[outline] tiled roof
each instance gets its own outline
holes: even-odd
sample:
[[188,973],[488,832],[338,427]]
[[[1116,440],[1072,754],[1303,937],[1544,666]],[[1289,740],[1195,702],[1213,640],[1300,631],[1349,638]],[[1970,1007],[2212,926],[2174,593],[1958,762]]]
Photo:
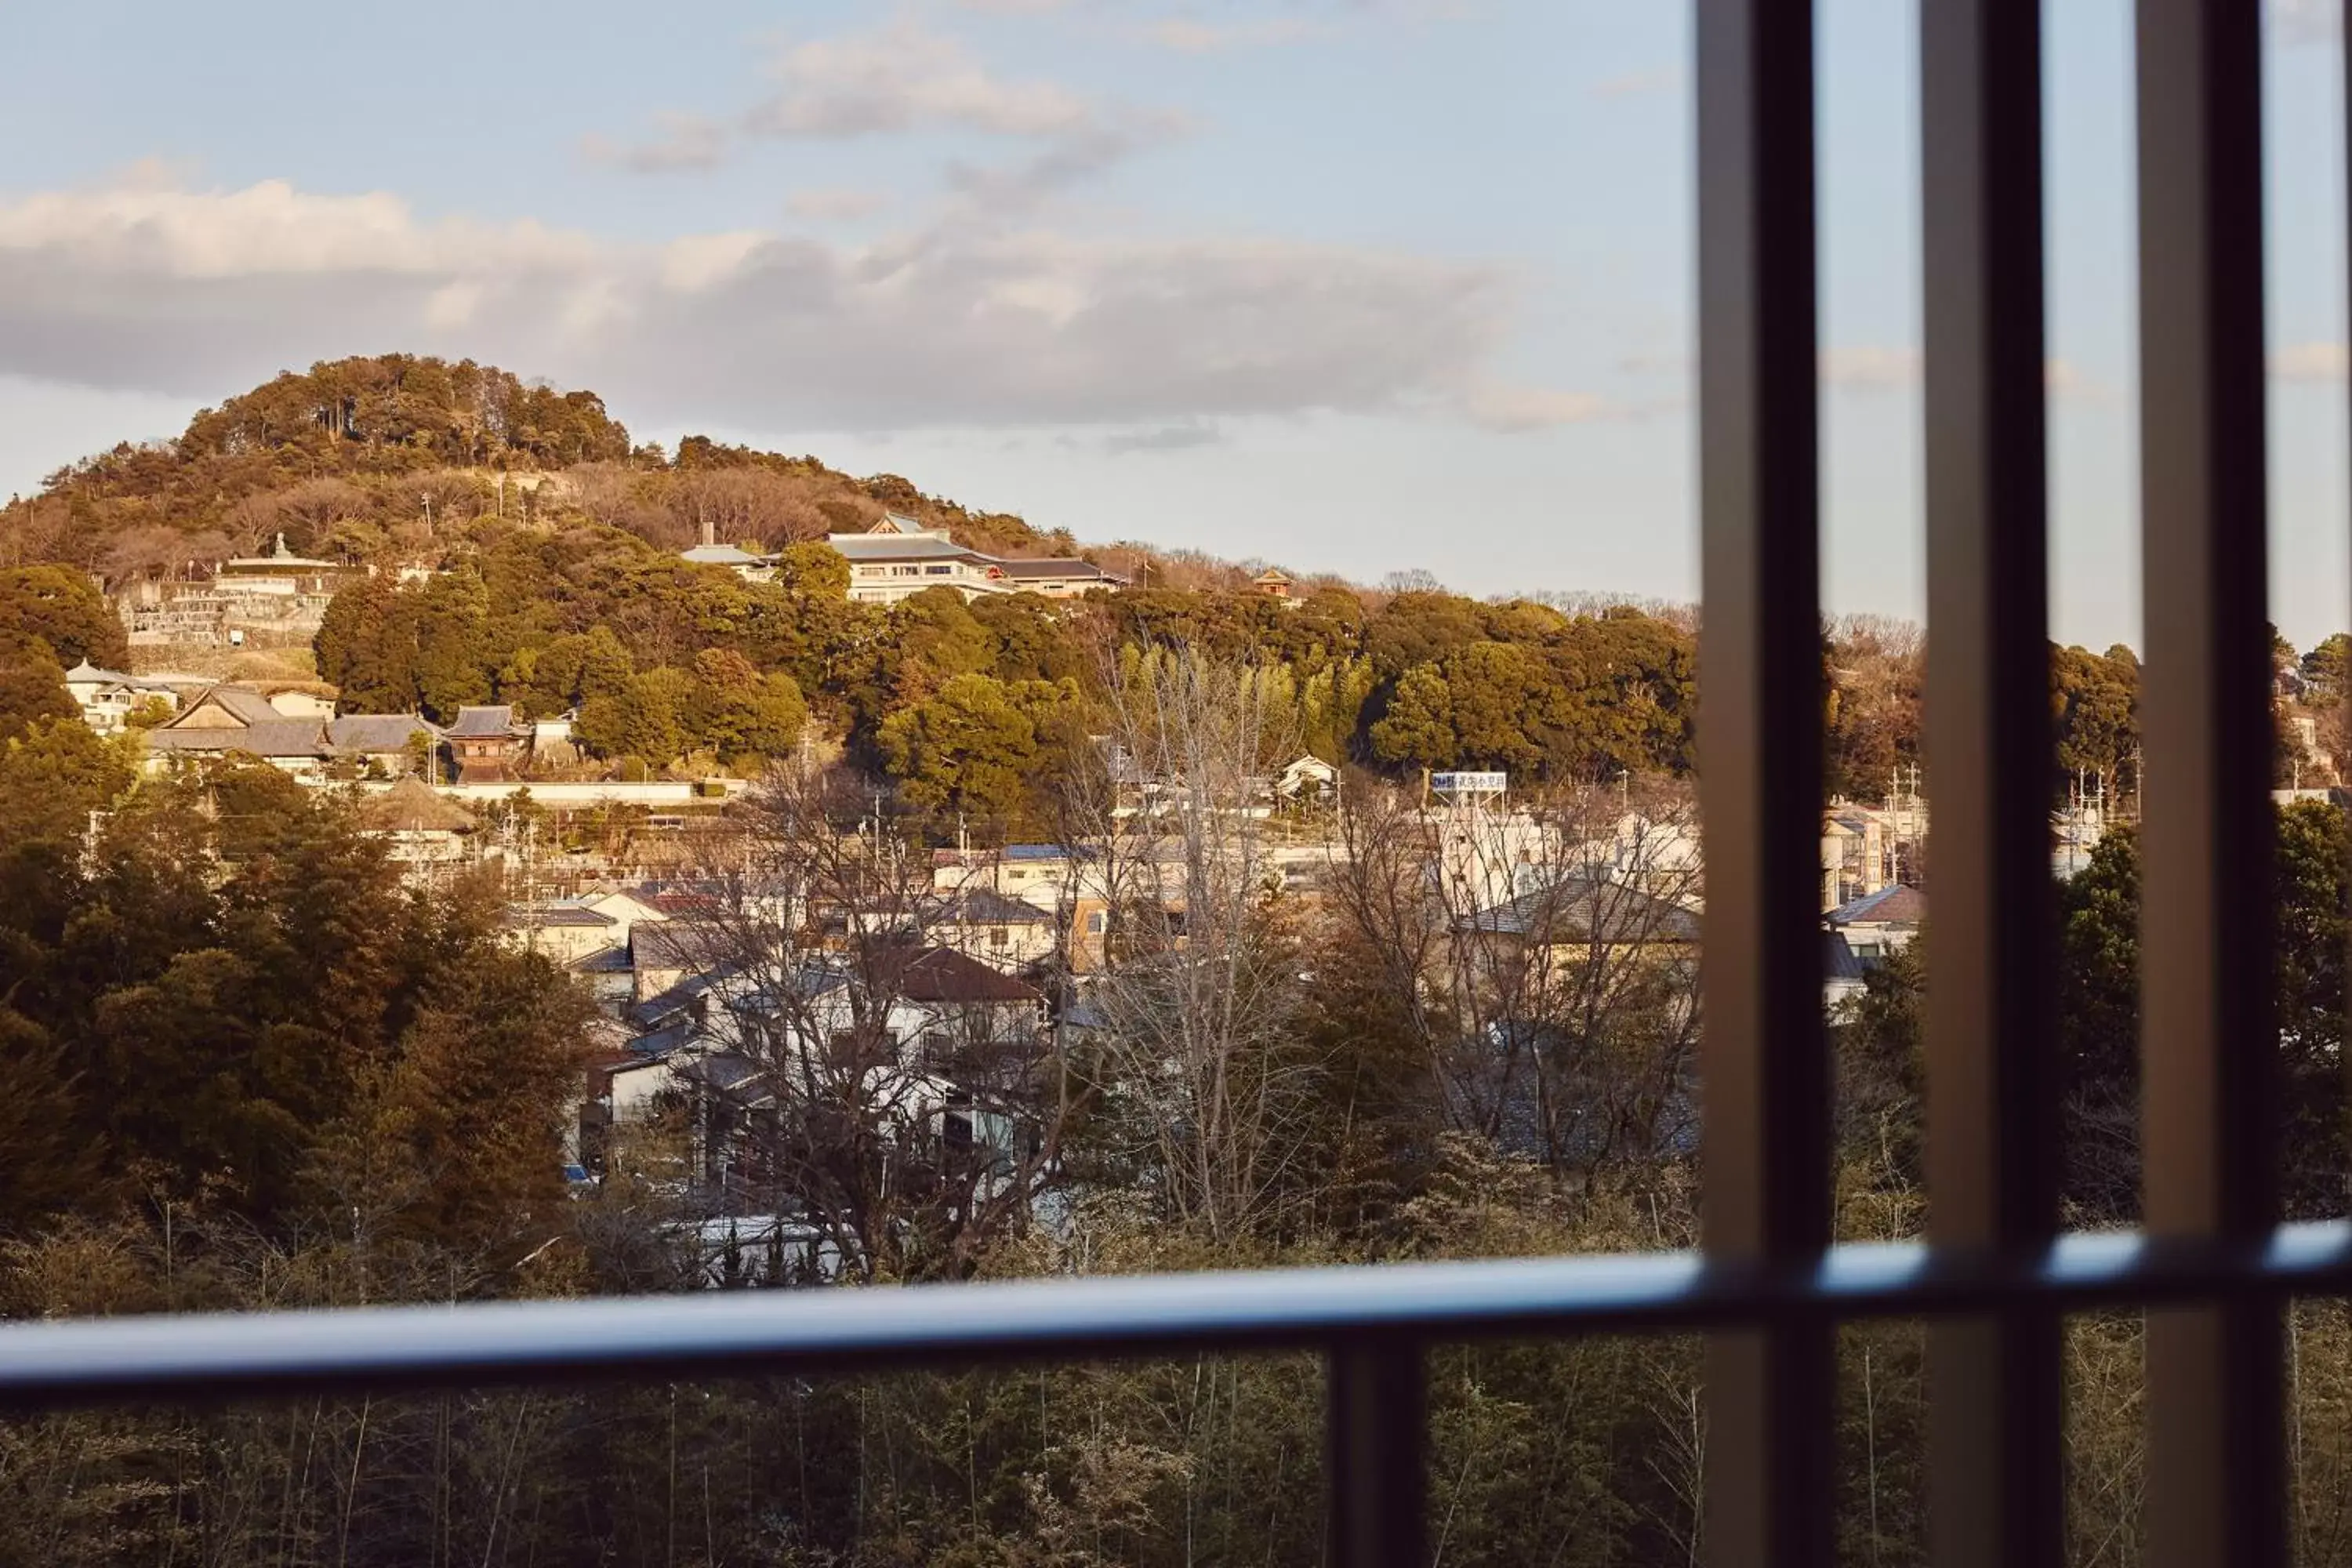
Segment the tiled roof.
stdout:
[[444,732],[449,737],[466,739],[509,738],[514,725],[514,709],[509,705],[461,707],[456,723]]
[[996,562],[1007,576],[1015,580],[1051,578],[1079,578],[1108,581],[1118,581],[1094,563],[1077,559],[1059,558],[1003,559]]
[[248,724],[257,724],[280,721],[284,718],[260,693],[226,685],[215,685],[198,695],[188,706],[191,711],[209,702]]
[[404,752],[413,735],[421,732],[433,739],[440,731],[418,715],[361,714],[331,719],[327,723],[328,743],[340,750],[379,755]]
[[895,535],[829,535],[827,542],[837,552],[853,562],[969,559],[983,563],[989,559],[950,540],[935,537]]
[[1923,891],[1905,884],[1895,884],[1843,905],[1826,917],[1830,925],[1840,926],[1861,923],[1882,924],[1917,924],[1926,919],[1927,904]]
[[267,758],[317,758],[323,751],[323,727],[320,721],[278,717],[273,710],[269,720],[239,727],[162,727],[147,731],[146,743],[150,750],[215,754],[243,752]]
[[727,544],[696,545],[682,552],[682,558],[689,563],[733,566],[766,564],[763,558],[745,552],[735,546]]
[[919,952],[907,963],[899,977],[899,991],[908,1000],[922,1003],[1008,1003],[1041,1001],[1043,993],[980,962],[949,949],[933,947]]
[[574,973],[625,973],[632,972],[633,966],[628,950],[623,945],[617,944],[599,949],[572,962],[567,967]]

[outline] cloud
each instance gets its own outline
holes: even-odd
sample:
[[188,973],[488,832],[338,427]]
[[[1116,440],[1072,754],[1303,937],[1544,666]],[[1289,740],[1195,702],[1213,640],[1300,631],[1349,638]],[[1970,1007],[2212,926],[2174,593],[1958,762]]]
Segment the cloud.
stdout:
[[1223,437],[1215,426],[1201,420],[1190,420],[1150,428],[1115,433],[1102,439],[1103,449],[1112,455],[1182,450],[1215,444]]
[[658,135],[633,144],[619,144],[593,132],[581,138],[581,152],[590,162],[634,173],[651,174],[708,171],[721,163],[728,149],[729,132],[724,126],[695,115],[667,114],[657,116]]
[[645,174],[700,171],[715,167],[748,142],[758,140],[845,140],[941,130],[1045,143],[1045,150],[1018,163],[993,168],[963,162],[949,166],[950,184],[961,194],[1010,203],[1024,203],[1098,173],[1111,163],[1187,129],[1183,117],[1102,104],[1051,80],[1006,79],[985,67],[961,41],[908,17],[876,30],[806,41],[780,51],[766,68],[773,88],[764,98],[720,121],[674,113],[661,117],[656,135],[630,144],[593,134],[582,140],[583,153],[593,162]]
[[639,417],[813,430],[1082,425],[1150,430],[1251,415],[1456,407],[1497,428],[1529,428],[1597,415],[1578,395],[1474,388],[1507,324],[1515,287],[1506,269],[1360,247],[1223,239],[1087,240],[950,220],[882,244],[844,245],[749,232],[690,236],[656,247],[624,245],[536,224],[422,218],[396,196],[322,195],[270,181],[237,191],[112,187],[0,201],[0,374],[124,390],[211,397],[319,357],[399,349],[471,355],[600,391]]
[[746,128],[756,133],[789,137],[845,138],[942,126],[997,134],[1032,136],[1065,134],[1092,125],[1097,113],[1086,99],[1051,81],[1008,81],[987,69],[957,40],[907,18],[875,32],[814,40],[787,49],[770,68],[779,90],[743,117]]
[[821,187],[798,190],[788,197],[785,207],[792,216],[821,221],[849,221],[871,216],[888,205],[890,198],[885,193],[852,188]]
[[1142,25],[1139,35],[1145,41],[1173,51],[1193,55],[1217,54],[1241,48],[1277,46],[1299,41],[1328,32],[1327,26],[1303,17],[1274,17],[1226,23],[1216,23],[1181,16],[1165,17]]
[[2352,357],[2344,342],[2308,341],[2279,349],[2272,355],[2269,366],[2271,375],[2284,381],[2308,382],[2345,381]]
[[1626,416],[1632,410],[1589,394],[1490,383],[1475,385],[1463,400],[1464,412],[1475,424],[1498,432],[1519,433]]

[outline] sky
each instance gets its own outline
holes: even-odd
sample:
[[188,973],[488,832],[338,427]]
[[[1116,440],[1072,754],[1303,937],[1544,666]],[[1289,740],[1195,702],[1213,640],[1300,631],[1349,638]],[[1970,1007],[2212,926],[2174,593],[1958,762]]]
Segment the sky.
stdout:
[[[84,0],[14,13],[0,117],[0,494],[115,441],[172,435],[194,408],[323,357],[396,351],[468,356],[599,394],[640,439],[705,434],[910,478],[924,489],[1099,542],[1136,539],[1371,581],[1412,569],[1478,595],[1542,590],[1696,597],[1692,340],[1694,234],[1689,0],[728,0],[501,5],[415,0],[399,14],[268,0]],[[1916,10],[1900,0],[1820,0],[1825,594],[1834,610],[1918,616],[1921,581]],[[2099,647],[2138,637],[2130,0],[2046,0],[2054,629]],[[2301,646],[2349,624],[2343,89],[2336,0],[2271,0],[2266,32],[2274,619]]]

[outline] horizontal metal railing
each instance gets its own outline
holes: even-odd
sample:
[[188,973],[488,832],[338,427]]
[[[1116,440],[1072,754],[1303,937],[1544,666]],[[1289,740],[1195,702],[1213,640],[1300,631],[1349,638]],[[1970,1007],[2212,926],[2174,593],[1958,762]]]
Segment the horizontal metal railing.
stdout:
[[211,1401],[340,1389],[372,1392],[578,1379],[833,1373],[899,1368],[1328,1348],[1343,1342],[1398,1335],[1416,1346],[1476,1338],[1690,1331],[1890,1317],[1937,1317],[2032,1302],[2056,1310],[2352,1293],[2352,1221],[2284,1225],[2255,1247],[2161,1239],[2133,1231],[2072,1233],[2032,1258],[1968,1257],[1911,1242],[1841,1244],[1809,1265],[1747,1266],[1681,1252],[916,1286],[35,1321],[0,1326],[0,1410],[17,1412],[131,1401]]

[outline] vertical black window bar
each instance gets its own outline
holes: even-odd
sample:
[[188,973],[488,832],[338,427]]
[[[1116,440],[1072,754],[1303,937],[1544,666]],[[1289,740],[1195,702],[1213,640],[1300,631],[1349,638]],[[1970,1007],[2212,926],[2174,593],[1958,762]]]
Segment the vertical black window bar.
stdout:
[[[1922,59],[1926,484],[1928,564],[1927,751],[1934,801],[1935,919],[1928,948],[1929,1229],[1938,1247],[2023,1259],[2045,1248],[2057,1230],[2049,802],[2053,764],[2049,699],[2039,0],[1927,0],[1922,11]],[[2064,1545],[2059,1315],[2045,1306],[2023,1302],[1986,1319],[1950,1319],[1930,1331],[1930,1529],[1937,1564],[2057,1568]]]
[[[2260,7],[2244,0],[2139,0],[2137,57],[2142,488],[2147,661],[2142,724],[2147,773],[2143,818],[2142,967],[2145,1199],[2150,1238],[2260,1248],[2275,1216],[2273,1068],[2270,653],[2265,616],[2265,481]],[[2285,1561],[2280,1304],[2244,1298],[2147,1313],[2147,1549],[2151,1564],[2275,1564]]]
[[[1811,0],[1702,0],[1697,9],[1700,472],[1703,571],[1701,799],[1709,862],[1704,934],[1705,1243],[1716,1265],[1768,1273],[1807,1269],[1830,1240],[1829,1080],[1822,1004],[1819,879],[1823,691],[1818,556],[1813,48]],[[1711,1563],[1804,1568],[1832,1560],[1832,1328],[1820,1319],[1792,1318],[1712,1336],[1708,1346],[1705,1542]]]

